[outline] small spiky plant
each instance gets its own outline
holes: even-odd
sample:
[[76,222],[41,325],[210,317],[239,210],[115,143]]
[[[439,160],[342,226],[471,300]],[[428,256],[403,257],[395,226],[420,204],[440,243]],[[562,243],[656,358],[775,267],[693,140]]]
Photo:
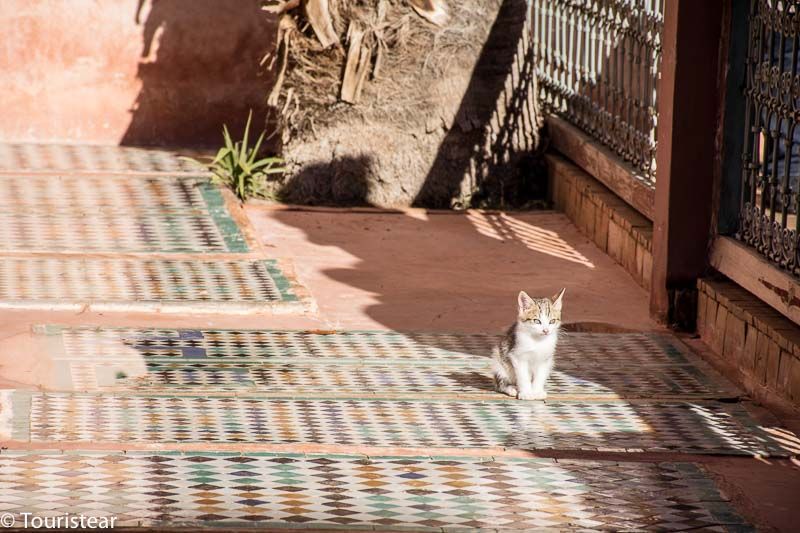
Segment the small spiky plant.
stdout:
[[259,159],[259,152],[266,133],[262,131],[253,147],[249,146],[249,135],[252,116],[252,111],[250,111],[243,136],[241,141],[233,142],[226,124],[223,128],[224,145],[219,150],[216,155],[207,165],[213,176],[213,180],[230,188],[236,195],[243,202],[259,193],[262,189],[267,175],[285,172],[282,159],[278,157],[264,157]]

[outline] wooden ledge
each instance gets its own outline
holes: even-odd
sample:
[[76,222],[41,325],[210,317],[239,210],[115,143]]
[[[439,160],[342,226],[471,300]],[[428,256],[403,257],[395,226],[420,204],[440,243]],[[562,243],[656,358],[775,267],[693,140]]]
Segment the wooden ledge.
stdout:
[[654,204],[655,190],[636,169],[624,161],[603,145],[562,118],[551,115],[546,120],[553,147],[567,157],[593,177],[602,183],[633,208],[651,221],[654,219]]
[[800,280],[771,263],[755,250],[729,237],[717,237],[713,242],[710,255],[711,266],[797,324],[800,324]]

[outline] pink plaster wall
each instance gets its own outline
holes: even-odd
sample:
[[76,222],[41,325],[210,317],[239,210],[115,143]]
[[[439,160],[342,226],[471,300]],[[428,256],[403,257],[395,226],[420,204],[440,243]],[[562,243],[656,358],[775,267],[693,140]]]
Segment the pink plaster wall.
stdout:
[[270,79],[258,62],[275,43],[275,22],[259,9],[260,0],[45,0],[1,0],[0,13],[0,142],[14,141],[184,145],[218,144],[222,123],[240,126],[250,108],[262,116]]

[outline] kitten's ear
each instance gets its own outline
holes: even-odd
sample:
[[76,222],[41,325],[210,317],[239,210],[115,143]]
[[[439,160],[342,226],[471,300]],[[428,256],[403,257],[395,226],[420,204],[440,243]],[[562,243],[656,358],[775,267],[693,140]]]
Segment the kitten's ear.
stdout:
[[566,289],[564,288],[563,288],[552,298],[553,306],[556,310],[561,310],[562,306],[562,300]]
[[525,291],[521,291],[518,296],[518,305],[520,314],[525,313],[533,308],[534,301]]

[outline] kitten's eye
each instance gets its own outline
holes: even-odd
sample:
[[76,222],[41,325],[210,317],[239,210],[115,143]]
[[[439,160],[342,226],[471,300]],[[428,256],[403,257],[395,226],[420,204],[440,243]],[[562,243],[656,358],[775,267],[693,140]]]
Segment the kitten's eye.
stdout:
[[549,323],[551,324],[555,324],[556,322],[556,320],[555,319],[551,319]]
[[541,324],[541,321],[539,319],[535,319],[533,320],[535,324]]

